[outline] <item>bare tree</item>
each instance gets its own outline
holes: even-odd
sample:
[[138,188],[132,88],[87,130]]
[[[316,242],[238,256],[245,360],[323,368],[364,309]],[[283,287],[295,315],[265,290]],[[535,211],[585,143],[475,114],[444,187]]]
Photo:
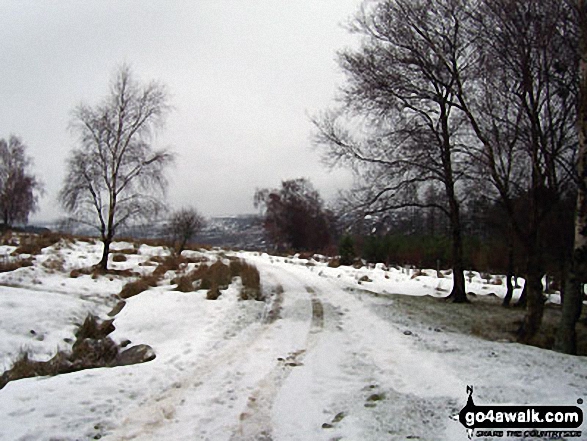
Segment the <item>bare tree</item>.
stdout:
[[[343,91],[343,107],[336,112],[327,113],[314,121],[318,129],[317,142],[327,147],[326,160],[332,164],[348,164],[356,170],[361,178],[359,186],[353,190],[359,197],[366,215],[411,207],[434,208],[445,214],[450,222],[454,282],[450,297],[454,302],[466,302],[460,208],[467,168],[467,159],[462,117],[455,107],[454,69],[467,70],[473,58],[463,37],[461,23],[467,16],[467,2],[459,0],[385,0],[372,3],[359,14],[351,29],[363,37],[361,48],[340,53],[340,64],[347,75],[347,84]],[[442,196],[433,201],[421,199],[430,183],[442,190]]]
[[561,320],[555,341],[554,349],[561,352],[572,354],[576,354],[576,333],[575,326],[581,315],[584,295],[583,288],[587,280],[587,0],[577,0],[579,35],[578,49],[580,58],[579,71],[578,121],[577,125],[578,131],[579,149],[577,159],[577,169],[579,178],[577,195],[573,257],[565,291]]
[[97,106],[80,105],[74,111],[71,126],[79,136],[80,146],[72,151],[69,159],[67,176],[60,194],[60,201],[76,221],[97,228],[104,245],[103,253],[99,266],[107,270],[110,244],[121,226],[155,216],[163,206],[161,198],[164,194],[167,184],[163,170],[174,158],[167,150],[153,150],[150,140],[155,130],[161,127],[165,117],[170,109],[165,88],[157,82],[141,84],[133,76],[130,68],[124,65],[117,70],[112,82],[109,95]]
[[164,229],[164,233],[174,248],[176,253],[179,255],[184,250],[186,245],[194,236],[200,232],[205,225],[205,219],[198,212],[195,208],[182,208],[172,213]]
[[292,248],[296,250],[322,250],[332,243],[332,215],[324,208],[324,204],[318,192],[306,178],[295,179],[283,181],[280,189],[265,189],[257,190],[254,197],[255,206],[264,209],[265,213],[264,228],[270,240],[280,249]]
[[576,32],[573,11],[566,2],[557,0],[482,0],[469,23],[469,39],[474,43],[473,50],[480,55],[479,62],[474,64],[476,81],[467,83],[457,69],[453,70],[456,105],[468,119],[472,132],[479,139],[478,149],[471,154],[484,176],[491,181],[509,218],[511,229],[524,248],[526,259],[524,300],[527,299],[527,313],[519,334],[520,341],[529,342],[540,328],[544,307],[542,277],[544,273],[543,250],[544,235],[549,233],[544,225],[548,216],[560,203],[564,194],[573,191],[572,170],[576,144],[574,125],[576,117],[575,107],[577,64],[575,45]]
[[32,165],[32,159],[26,155],[26,147],[19,137],[12,135],[8,141],[0,138],[0,212],[4,225],[9,227],[18,222],[26,223],[30,214],[36,212],[39,194],[42,190],[42,185],[32,173],[30,169]]

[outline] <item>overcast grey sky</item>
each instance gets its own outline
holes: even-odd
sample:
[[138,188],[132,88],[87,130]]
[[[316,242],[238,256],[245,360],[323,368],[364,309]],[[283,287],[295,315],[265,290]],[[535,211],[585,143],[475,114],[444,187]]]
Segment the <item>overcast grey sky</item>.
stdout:
[[170,170],[169,202],[171,206],[193,205],[207,216],[254,212],[252,198],[256,187],[278,187],[282,179],[305,177],[310,179],[326,199],[335,195],[337,189],[348,187],[352,179],[347,171],[329,172],[319,161],[320,154],[311,145],[312,126],[307,117],[329,107],[343,78],[336,64],[336,51],[357,41],[342,25],[360,8],[360,0],[0,0],[0,138],[15,134],[22,138],[34,160],[34,170],[45,184],[46,192],[33,221],[51,220],[62,215],[56,197],[64,179],[66,159],[75,142],[75,136],[67,130],[73,108],[81,102],[96,104],[107,92],[113,72],[122,63],[129,63],[141,81],[159,80],[169,88],[174,109],[164,130],[155,141],[157,147],[169,147],[178,154],[177,164]]

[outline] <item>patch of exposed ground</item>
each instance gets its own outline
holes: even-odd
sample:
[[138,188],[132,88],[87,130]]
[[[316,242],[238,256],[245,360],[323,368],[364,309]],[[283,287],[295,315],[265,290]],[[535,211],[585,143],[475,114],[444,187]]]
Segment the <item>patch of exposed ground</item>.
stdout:
[[[411,296],[392,294],[379,294],[364,290],[352,290],[362,295],[366,295],[376,300],[379,308],[396,310],[394,316],[396,321],[406,326],[407,330],[415,321],[420,326],[429,328],[440,332],[445,331],[477,336],[490,341],[515,342],[517,333],[525,314],[525,308],[513,307],[505,308],[501,306],[502,299],[493,295],[487,295],[469,296],[470,304],[456,304],[449,302],[444,299],[427,296]],[[543,348],[551,349],[560,319],[561,309],[559,305],[547,304],[545,308],[542,326],[532,345]],[[582,317],[577,326],[577,339],[578,355],[587,355],[587,308],[584,307]]]

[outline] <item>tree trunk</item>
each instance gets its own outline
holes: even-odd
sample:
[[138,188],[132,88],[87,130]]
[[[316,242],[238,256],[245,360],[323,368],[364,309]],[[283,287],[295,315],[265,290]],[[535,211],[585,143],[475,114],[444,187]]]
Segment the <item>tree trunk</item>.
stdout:
[[453,287],[449,297],[454,303],[468,303],[469,301],[466,296],[463,257],[462,244],[460,230],[457,234],[453,232],[453,245],[452,249],[453,259]]
[[469,301],[466,296],[464,270],[463,248],[462,241],[462,233],[460,221],[460,216],[458,203],[454,194],[454,188],[453,191],[449,191],[451,214],[450,220],[451,222],[452,256],[453,268],[453,288],[448,298],[454,303],[468,303]]
[[535,256],[529,256],[526,282],[525,287],[527,295],[527,310],[521,327],[518,332],[518,341],[522,343],[529,343],[538,332],[541,326],[544,309],[545,298],[543,294],[542,279],[542,272]]
[[527,303],[527,299],[528,285],[527,283],[528,277],[527,275],[523,278],[525,279],[524,286],[522,290],[521,294],[514,306],[517,307],[526,307]]
[[555,340],[554,349],[560,352],[576,354],[576,335],[575,326],[581,315],[583,296],[583,285],[586,281],[587,261],[587,0],[578,0],[579,24],[580,36],[579,40],[580,70],[578,108],[578,131],[579,149],[577,157],[577,170],[579,179],[576,209],[574,247],[572,260],[567,280],[560,324]]
[[[572,268],[568,277],[565,291],[566,293],[562,308],[561,320],[557,332],[553,349],[559,352],[576,355],[577,351],[576,344],[576,324],[580,317],[582,309],[583,297],[583,285],[580,279],[580,274]],[[583,262],[584,267],[587,262]]]
[[542,263],[542,250],[540,242],[540,214],[542,185],[541,178],[538,172],[538,144],[536,128],[532,127],[533,148],[532,157],[533,162],[530,195],[530,202],[528,226],[528,233],[524,239],[527,258],[526,265],[525,299],[521,297],[518,303],[526,301],[526,314],[523,322],[518,332],[518,341],[522,343],[529,343],[538,332],[541,326],[544,309],[545,298],[543,293],[542,278],[544,274]]
[[570,272],[571,268],[568,268],[569,262],[565,256],[560,263],[560,279],[559,288],[561,305],[564,304],[564,297],[566,288],[568,272]]
[[449,128],[449,118],[450,108],[445,101],[440,103],[440,115],[442,140],[441,155],[441,159],[443,167],[443,179],[448,203],[452,245],[453,287],[448,298],[454,303],[468,303],[465,289],[464,266],[460,209],[459,204],[455,190],[455,181],[453,173],[451,134]]
[[[117,204],[117,196],[115,191],[111,189],[109,197],[110,198],[107,223],[102,225],[103,252],[99,267],[104,271],[108,271],[108,260],[111,244],[115,235],[114,222]],[[112,187],[114,190],[117,186],[117,177],[115,173],[111,177]]]
[[514,286],[512,282],[514,276],[514,254],[513,243],[510,242],[508,249],[508,264],[506,280],[507,290],[506,294],[503,301],[502,306],[507,307],[510,305],[511,300],[513,296]]
[[101,259],[98,265],[101,270],[105,271],[109,270],[108,269],[108,260],[110,249],[110,247],[112,240],[111,238],[104,238],[103,241],[103,251]]

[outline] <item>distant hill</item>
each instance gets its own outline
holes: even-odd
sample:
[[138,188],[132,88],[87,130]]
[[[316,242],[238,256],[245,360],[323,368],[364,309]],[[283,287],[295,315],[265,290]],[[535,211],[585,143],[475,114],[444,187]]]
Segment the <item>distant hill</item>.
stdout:
[[214,217],[207,220],[207,225],[200,234],[195,237],[192,241],[199,244],[239,249],[256,250],[260,250],[265,249],[266,245],[264,237],[264,231],[262,225],[262,218],[257,215],[240,215],[236,216]]
[[[206,218],[206,226],[191,242],[198,244],[238,249],[255,250],[264,250],[266,246],[262,224],[262,216],[247,214],[241,215]],[[80,226],[74,228],[70,227],[64,227],[62,223],[54,222],[35,227],[31,226],[27,227],[28,232],[41,232],[50,230],[92,236],[96,236],[95,230]],[[152,238],[161,238],[161,224],[154,225],[145,225],[129,228],[121,232],[117,237]]]

